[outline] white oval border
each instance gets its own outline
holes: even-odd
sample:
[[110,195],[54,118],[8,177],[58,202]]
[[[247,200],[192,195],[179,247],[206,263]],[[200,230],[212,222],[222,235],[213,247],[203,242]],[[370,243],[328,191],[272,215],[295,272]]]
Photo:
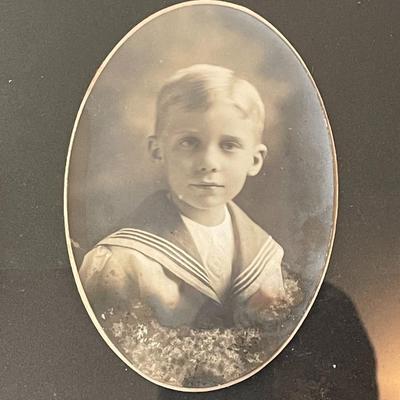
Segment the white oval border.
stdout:
[[[256,374],[280,354],[297,332],[303,323],[315,301],[325,277],[332,251],[336,229],[338,210],[338,173],[336,151],[331,128],[323,101],[315,82],[305,63],[290,42],[270,23],[258,14],[243,6],[224,1],[214,0],[192,0],[170,6],[150,15],[130,30],[110,52],[96,72],[87,90],[79,108],[77,116],[74,123],[67,155],[64,179],[64,219],[65,231],[68,253],[76,285],[87,312],[98,331],[107,344],[122,361],[138,374],[154,384],[170,389],[183,392],[207,392],[229,387],[245,380]],[[121,353],[105,333],[91,307],[82,285],[73,253],[71,240],[69,232],[68,209],[68,198],[67,194],[68,184],[68,176],[70,165],[70,160],[76,131],[86,102],[97,80],[112,57],[125,42],[129,38],[146,24],[164,14],[179,8],[195,6],[197,5],[211,5],[227,7],[243,12],[255,18],[275,33],[289,48],[300,62],[313,86],[324,114],[324,118],[330,141],[333,164],[334,199],[332,221],[333,222],[330,234],[328,250],[326,254],[323,274],[308,307],[296,327],[287,339],[275,352],[270,358],[257,368],[237,379],[217,386],[196,388],[179,387],[159,382],[143,373],[132,365],[128,359]]]

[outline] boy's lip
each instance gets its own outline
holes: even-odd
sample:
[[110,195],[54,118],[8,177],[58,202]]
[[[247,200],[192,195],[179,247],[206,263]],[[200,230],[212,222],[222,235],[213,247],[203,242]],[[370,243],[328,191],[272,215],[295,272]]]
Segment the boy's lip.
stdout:
[[199,188],[205,188],[203,189],[210,188],[222,188],[225,186],[220,184],[219,184],[215,182],[200,182],[198,183],[191,183],[190,186],[191,186]]

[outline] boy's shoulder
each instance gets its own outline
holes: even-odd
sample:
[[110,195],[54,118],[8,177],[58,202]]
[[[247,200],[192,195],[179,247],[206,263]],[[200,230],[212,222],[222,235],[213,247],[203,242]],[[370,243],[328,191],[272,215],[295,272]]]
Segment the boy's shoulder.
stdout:
[[173,202],[169,199],[168,192],[164,190],[160,190],[151,194],[142,201],[135,210],[130,218],[124,222],[124,227],[139,229],[160,235],[166,230],[171,230],[172,228],[176,228],[179,223],[180,217],[179,212]]
[[246,258],[246,254],[253,255],[267,242],[273,242],[275,247],[277,247],[280,252],[284,252],[282,248],[271,236],[264,228],[259,225],[251,218],[248,215],[244,210],[232,201],[228,203],[228,208],[231,215],[236,237],[236,242],[240,248],[240,253]]
[[259,225],[239,206],[234,202],[230,201],[227,205],[229,211],[235,223],[242,229],[248,230],[250,235],[251,234],[264,236],[269,234]]

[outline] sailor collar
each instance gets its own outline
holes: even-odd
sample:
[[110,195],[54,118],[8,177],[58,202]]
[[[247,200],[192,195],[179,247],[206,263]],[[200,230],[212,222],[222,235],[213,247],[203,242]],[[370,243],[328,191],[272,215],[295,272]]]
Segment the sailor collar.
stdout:
[[[160,191],[150,196],[139,206],[132,219],[127,224],[127,228],[121,229],[102,240],[97,245],[119,246],[132,249],[140,252],[157,262],[179,278],[219,304],[223,302],[212,288],[206,269],[202,263],[201,257],[196,246],[175,205],[168,197],[166,191]],[[281,247],[260,227],[256,224],[232,201],[226,205],[231,216],[235,240],[235,258],[232,268],[232,283],[230,297],[248,297],[249,290],[274,257]]]

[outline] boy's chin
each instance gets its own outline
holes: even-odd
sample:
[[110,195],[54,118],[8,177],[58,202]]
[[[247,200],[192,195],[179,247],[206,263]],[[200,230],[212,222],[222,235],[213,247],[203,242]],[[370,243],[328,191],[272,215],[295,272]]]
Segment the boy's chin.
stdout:
[[213,211],[221,207],[225,207],[226,205],[231,199],[229,196],[219,195],[212,193],[201,193],[201,195],[193,196],[192,194],[188,194],[179,196],[175,195],[172,195],[173,200],[179,206],[187,208],[188,207],[194,210],[203,211]]
[[187,204],[193,208],[198,210],[207,211],[207,210],[211,211],[217,208],[225,206],[229,200],[225,200],[224,198],[206,197],[205,198],[199,199],[198,198],[193,201],[188,200]]

